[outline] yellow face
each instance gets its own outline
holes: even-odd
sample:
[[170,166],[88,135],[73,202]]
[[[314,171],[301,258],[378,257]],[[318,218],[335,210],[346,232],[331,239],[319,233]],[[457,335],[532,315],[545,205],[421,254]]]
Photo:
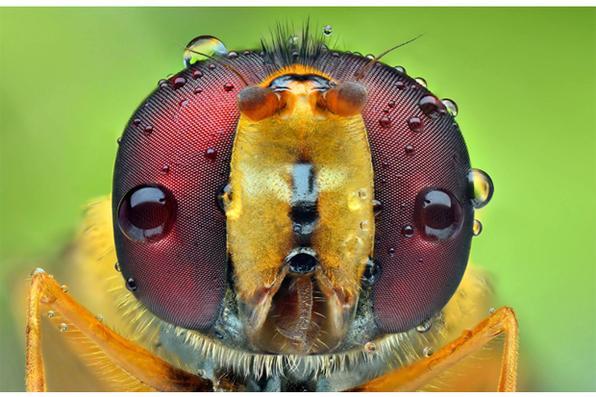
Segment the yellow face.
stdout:
[[373,192],[373,172],[367,134],[360,111],[367,93],[355,83],[336,84],[320,72],[295,66],[267,79],[258,87],[251,87],[238,97],[241,113],[231,158],[230,193],[223,197],[227,220],[228,248],[234,268],[235,286],[250,343],[258,350],[275,353],[315,353],[331,351],[340,345],[350,323],[357,303],[363,270],[373,252],[374,233]]

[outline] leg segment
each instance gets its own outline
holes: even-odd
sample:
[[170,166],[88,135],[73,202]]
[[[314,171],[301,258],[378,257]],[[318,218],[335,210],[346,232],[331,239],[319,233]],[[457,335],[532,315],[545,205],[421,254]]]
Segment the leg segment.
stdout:
[[498,391],[512,392],[516,390],[518,352],[518,324],[513,310],[507,307],[503,307],[481,322],[472,330],[466,331],[458,338],[431,356],[416,362],[407,367],[394,370],[352,390],[353,391],[409,391],[416,390],[442,371],[472,353],[478,350],[500,334],[504,334],[505,338],[498,387]]
[[40,305],[46,305],[76,327],[88,338],[98,346],[114,363],[146,385],[160,391],[213,391],[212,382],[172,366],[160,358],[138,345],[125,339],[100,322],[96,317],[76,302],[70,295],[66,294],[51,276],[41,269],[37,269],[32,276],[30,291],[26,333],[26,390],[31,391],[45,391],[46,387],[44,367],[41,346]]

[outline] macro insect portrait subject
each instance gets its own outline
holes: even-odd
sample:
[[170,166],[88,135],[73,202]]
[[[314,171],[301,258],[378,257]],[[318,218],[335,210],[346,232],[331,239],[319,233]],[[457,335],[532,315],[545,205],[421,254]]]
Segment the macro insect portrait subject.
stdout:
[[[551,337],[559,329],[556,305],[548,326],[531,316],[546,308],[519,300],[519,288],[531,290],[541,282],[545,306],[555,294],[568,305],[575,291],[563,292],[547,281],[555,270],[548,260],[562,248],[531,245],[531,235],[542,233],[506,204],[514,202],[521,212],[530,214],[535,203],[520,202],[527,190],[512,189],[512,182],[528,178],[516,163],[546,155],[525,147],[519,156],[504,153],[503,146],[524,141],[524,134],[497,147],[494,133],[511,118],[511,126],[524,121],[512,111],[477,112],[503,88],[514,103],[519,93],[493,69],[464,92],[457,88],[469,78],[453,73],[450,64],[468,63],[470,78],[485,65],[481,50],[466,52],[453,41],[453,56],[435,52],[438,31],[412,24],[377,43],[369,21],[384,13],[363,9],[363,24],[352,31],[342,20],[356,14],[300,13],[284,20],[279,12],[259,20],[257,11],[200,10],[184,12],[165,10],[71,11],[63,27],[39,24],[50,33],[44,40],[65,45],[53,47],[59,60],[74,48],[54,32],[72,32],[71,23],[81,32],[81,64],[68,67],[72,80],[55,71],[66,66],[45,61],[47,75],[58,78],[68,101],[55,101],[56,90],[48,90],[47,108],[68,116],[65,124],[86,119],[89,130],[76,130],[110,160],[92,171],[106,179],[76,201],[84,211],[69,203],[74,219],[31,260],[21,260],[19,273],[3,272],[14,320],[1,324],[21,338],[10,357],[4,354],[9,333],[0,347],[3,356],[0,387],[6,387],[9,372],[27,391],[508,391],[541,389],[546,368],[557,366],[550,344],[541,344],[536,329]],[[88,39],[103,31],[107,47],[129,27],[115,22],[136,20],[180,22],[180,27],[158,24],[129,30],[142,39],[147,32],[168,32],[163,54],[148,39],[147,60],[105,53],[102,42]],[[71,181],[85,180],[99,161],[82,150],[77,161],[68,161]],[[252,23],[218,29],[215,17],[201,26],[196,15],[244,16]],[[520,245],[500,235],[494,225],[509,224]],[[29,93],[28,84],[3,56],[0,62]],[[7,108],[11,85],[2,77],[2,111]],[[21,180],[23,201],[46,185],[36,179],[37,190],[26,190],[29,182]],[[36,96],[32,96],[31,116],[22,125],[41,118]],[[19,26],[0,15],[2,31],[19,32]],[[12,113],[2,112],[4,123],[17,131]],[[517,268],[495,272],[511,256]],[[93,106],[76,91],[99,95]],[[77,101],[85,113],[60,109]],[[9,42],[1,39],[3,53],[12,54]],[[553,379],[571,379],[564,371],[553,373]],[[78,189],[63,188],[64,202]],[[486,53],[502,51],[491,40]],[[47,123],[59,141],[63,132]],[[59,149],[77,155],[76,145]],[[48,58],[40,40],[38,57]],[[534,284],[525,282],[524,273],[532,273]],[[539,73],[525,77],[531,87]],[[531,120],[548,132],[543,119]],[[102,24],[89,25],[87,13]],[[518,237],[522,223],[528,239]],[[591,301],[575,299],[578,308]],[[38,224],[29,222],[32,237]],[[527,107],[519,112],[531,117]]]

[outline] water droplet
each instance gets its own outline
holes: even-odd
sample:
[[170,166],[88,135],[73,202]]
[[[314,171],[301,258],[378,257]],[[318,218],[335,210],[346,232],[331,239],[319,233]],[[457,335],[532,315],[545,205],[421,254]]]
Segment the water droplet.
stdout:
[[370,60],[376,59],[375,58],[375,56],[371,54],[368,54],[364,57],[366,58]]
[[168,85],[168,83],[166,79],[160,79],[158,82],[158,86],[161,88],[167,87]]
[[390,108],[394,108],[396,106],[396,102],[393,100],[389,102],[388,102],[387,106]]
[[103,322],[104,320],[104,318],[102,314],[99,314],[95,316],[96,320],[100,322]]
[[370,258],[369,258],[367,262],[362,276],[362,280],[365,284],[370,285],[374,284],[377,281],[380,274],[380,267],[377,262]]
[[179,107],[182,108],[187,106],[189,102],[189,100],[188,99],[184,99],[179,102]]
[[205,150],[204,157],[210,160],[215,160],[217,157],[217,153],[216,149],[212,148],[208,148]]
[[494,314],[496,312],[496,308],[492,307],[490,307],[488,311],[489,314]]
[[397,81],[395,84],[395,87],[399,90],[403,90],[405,87],[405,83],[401,81]]
[[469,171],[468,176],[468,188],[471,199],[472,206],[477,209],[484,207],[491,199],[494,192],[494,186],[492,180],[488,174],[482,170],[474,168]]
[[245,55],[250,55],[251,53],[251,51],[249,50],[245,50],[244,52],[243,50],[243,55],[247,56]]
[[395,248],[392,247],[388,249],[388,252],[391,257],[393,257],[395,253]]
[[143,134],[147,136],[151,134],[153,131],[153,126],[151,125],[146,125],[143,130]]
[[331,25],[325,25],[323,28],[323,34],[326,36],[328,36],[332,34],[333,29]]
[[333,51],[332,56],[337,58],[338,56],[339,58],[339,53],[338,52],[334,52]]
[[137,118],[136,117],[133,121],[133,123],[135,126],[139,126],[141,123],[141,119]]
[[61,323],[59,326],[59,331],[63,333],[67,331],[68,331],[68,325],[65,323]]
[[372,353],[376,352],[377,348],[376,344],[374,342],[370,341],[364,345],[364,350],[368,353]]
[[406,69],[402,66],[395,66],[394,68],[398,73],[402,74],[406,74]]
[[54,318],[56,315],[54,311],[53,310],[49,310],[47,313],[47,317],[50,319]]
[[199,94],[203,92],[203,89],[199,87],[198,87],[194,89],[193,93],[195,94]]
[[430,118],[435,119],[439,118],[445,111],[441,102],[435,97],[431,95],[426,95],[421,98],[419,102],[419,106],[423,113]]
[[383,116],[379,121],[380,126],[384,128],[386,128],[390,127],[392,122],[390,118],[387,116]]
[[117,262],[114,264],[114,268],[117,272],[121,272],[121,268],[119,264],[119,262]]
[[67,285],[63,284],[62,286],[61,284],[61,289],[64,293],[68,293],[69,291],[69,289]]
[[414,151],[414,147],[411,145],[409,144],[404,147],[404,151],[406,155],[413,155]]
[[417,326],[416,327],[416,331],[420,333],[424,333],[430,330],[430,329],[432,325],[432,321],[429,319],[428,319],[424,321]]
[[428,240],[444,240],[449,238],[459,231],[462,224],[463,216],[461,205],[453,195],[446,191],[435,189],[426,189],[417,194],[415,206],[415,220],[418,227],[422,232],[423,236]]
[[441,100],[446,109],[448,113],[452,115],[453,117],[457,116],[458,112],[458,106],[453,100],[446,98]]
[[208,59],[215,56],[222,56],[227,55],[228,51],[223,42],[214,36],[206,35],[201,35],[190,41],[186,47],[183,54],[183,62],[185,67],[188,67],[194,63]]
[[423,349],[423,353],[424,357],[430,357],[433,353],[433,352],[432,348],[427,346]]
[[224,84],[224,90],[227,92],[232,91],[234,89],[234,85],[231,83],[228,83]]
[[168,164],[164,164],[161,168],[161,172],[165,174],[168,174],[170,171],[170,166]]
[[227,56],[230,59],[234,59],[238,58],[239,54],[237,52],[233,51],[232,51],[228,53]]
[[208,67],[211,71],[212,70],[216,69],[216,65],[214,64],[209,64]]
[[362,199],[366,199],[367,197],[367,193],[366,189],[363,188],[358,190],[358,197]]
[[288,39],[288,43],[292,46],[297,46],[299,40],[298,36],[294,35],[291,35]]
[[401,233],[404,237],[409,238],[413,236],[414,234],[414,228],[410,225],[406,225],[402,228]]
[[122,140],[122,137],[118,137],[117,140],[117,144],[120,145]]
[[127,193],[120,202],[118,210],[118,220],[120,229],[125,236],[131,240],[141,242],[152,242],[162,239],[169,231],[174,223],[176,212],[176,204],[174,199],[171,195],[165,188],[158,186],[141,185],[134,188]]
[[365,220],[360,222],[360,229],[363,231],[367,231],[368,229],[368,221]]
[[203,76],[203,72],[199,70],[195,69],[194,71],[193,69],[192,75],[193,79],[197,79],[202,77]]
[[185,78],[181,76],[176,76],[172,81],[173,88],[176,90],[181,88],[186,84],[186,80]]
[[373,205],[373,207],[374,215],[377,216],[381,213],[383,208],[382,204],[378,199],[377,201],[376,199],[372,201]]
[[482,224],[479,220],[475,219],[473,223],[473,229],[472,227],[473,235],[475,236],[479,236],[481,233],[483,229],[483,225]]
[[134,292],[136,291],[138,287],[134,278],[128,278],[126,281],[126,287],[129,291]]
[[422,120],[418,117],[414,116],[414,117],[409,118],[407,122],[409,129],[414,132],[419,132],[423,129],[423,124]]
[[416,77],[415,80],[419,85],[426,88],[427,87],[427,83],[425,79],[421,77]]

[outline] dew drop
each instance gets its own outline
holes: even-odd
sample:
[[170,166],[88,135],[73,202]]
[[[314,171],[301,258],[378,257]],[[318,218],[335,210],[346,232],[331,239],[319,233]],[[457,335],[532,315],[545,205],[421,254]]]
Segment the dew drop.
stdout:
[[67,331],[68,331],[68,325],[65,323],[61,323],[59,326],[59,331],[63,333]]
[[453,195],[446,191],[435,189],[426,189],[418,193],[415,204],[415,219],[417,226],[421,231],[425,239],[433,241],[436,240],[446,240],[458,232],[461,227],[463,218],[461,205]]
[[114,264],[114,268],[117,272],[121,272],[121,268],[119,264],[119,262],[117,262]]
[[153,126],[151,125],[146,125],[143,130],[143,134],[147,136],[151,134],[153,131]]
[[226,92],[232,91],[234,89],[234,85],[231,83],[225,83],[223,87]]
[[431,95],[426,95],[421,98],[419,102],[419,106],[423,113],[430,118],[435,119],[439,118],[445,111],[441,102],[435,97]]
[[395,248],[392,247],[388,249],[388,252],[391,257],[393,257],[395,253]]
[[232,195],[231,186],[230,184],[226,184],[218,193],[216,198],[217,204],[220,210],[225,214],[226,209],[231,201],[232,199]]
[[216,69],[216,65],[214,64],[209,64],[208,67],[211,71],[212,70]]
[[158,86],[161,88],[167,87],[168,85],[168,83],[166,79],[160,79],[158,82]]
[[406,155],[413,155],[414,153],[414,147],[411,145],[409,144],[404,147],[404,151]]
[[368,353],[372,353],[376,352],[377,348],[376,344],[374,342],[370,341],[364,345],[364,350]]
[[193,69],[192,75],[193,79],[197,79],[202,77],[203,76],[203,72],[199,70],[195,69],[194,71]]
[[396,102],[394,100],[390,100],[392,101],[388,102],[387,106],[390,108],[394,108],[396,106]]
[[176,76],[172,81],[172,85],[175,90],[182,88],[186,83],[186,79],[185,78],[181,76]]
[[193,93],[195,94],[199,94],[203,92],[203,89],[199,87],[198,87],[194,89]]
[[55,313],[53,310],[49,310],[47,313],[47,317],[50,319],[54,318],[56,314]]
[[449,114],[454,117],[457,116],[458,112],[458,106],[453,100],[446,98],[441,100],[446,109]]
[[118,137],[116,141],[118,145],[120,145],[122,140],[122,137]]
[[415,117],[410,117],[407,122],[409,129],[413,132],[419,132],[423,129],[423,124],[422,120],[418,117],[414,116]]
[[401,233],[404,237],[409,238],[413,236],[414,234],[414,228],[410,225],[406,225],[402,228]]
[[126,281],[126,287],[129,291],[134,292],[136,291],[138,287],[136,282],[134,278],[128,278]]
[[61,284],[61,289],[64,293],[68,293],[69,291],[69,289],[67,285],[63,284],[62,286]]
[[426,88],[427,87],[427,83],[425,79],[421,77],[416,77],[415,80],[419,85]]
[[360,229],[363,231],[367,231],[368,229],[368,221],[365,220],[360,222]]
[[429,319],[428,319],[424,321],[417,326],[416,327],[416,331],[420,333],[424,333],[430,330],[430,329],[432,325],[432,321]]
[[367,193],[366,189],[362,188],[363,189],[359,189],[357,195],[358,193],[358,197],[362,199],[366,199],[367,197]]
[[135,126],[139,126],[141,123],[141,119],[137,118],[136,117],[133,121],[133,123]]
[[472,231],[474,236],[479,236],[481,233],[483,229],[483,225],[482,224],[479,220],[475,219],[473,223],[473,226]]
[[424,357],[430,357],[433,353],[433,352],[432,348],[427,346],[428,347],[424,347],[423,352]]
[[406,69],[402,66],[395,66],[394,68],[398,73],[402,74],[406,74]]
[[333,29],[331,25],[325,25],[323,28],[323,34],[326,36],[330,36],[332,33]]
[[230,59],[234,59],[238,58],[239,54],[238,53],[234,51],[230,51],[227,55],[228,58]]
[[208,59],[215,56],[224,56],[229,52],[221,40],[213,36],[207,35],[202,35],[195,38],[188,43],[183,54],[183,62],[185,67],[188,67],[194,63]]
[[395,86],[398,90],[403,90],[405,87],[405,83],[401,81],[398,81],[394,84]]
[[387,116],[383,116],[379,121],[380,126],[384,128],[386,128],[390,127],[392,122],[390,118]]
[[488,311],[489,314],[494,314],[496,311],[497,310],[493,307],[490,307]]
[[488,174],[482,170],[474,168],[469,171],[468,176],[468,188],[472,206],[477,209],[484,207],[491,200],[494,190],[494,186],[492,180]]
[[362,276],[362,280],[365,284],[370,285],[374,284],[378,280],[380,273],[380,267],[377,262],[370,258],[369,258],[367,262]]
[[168,174],[170,171],[170,166],[168,164],[164,164],[161,168],[161,172],[165,174]]
[[100,322],[103,322],[104,320],[104,318],[102,314],[99,314],[95,316],[96,320]]
[[211,148],[207,148],[204,153],[204,157],[210,160],[215,160],[217,157],[217,153],[216,149],[209,147]]
[[166,189],[159,186],[141,185],[134,188],[127,193],[120,202],[118,210],[118,221],[120,229],[125,236],[131,240],[139,242],[153,242],[162,239],[169,231],[174,223],[176,212],[176,204],[174,199]]
[[374,215],[377,216],[382,212],[383,206],[381,202],[381,201],[375,199],[375,200],[372,201],[373,205],[373,207]]

